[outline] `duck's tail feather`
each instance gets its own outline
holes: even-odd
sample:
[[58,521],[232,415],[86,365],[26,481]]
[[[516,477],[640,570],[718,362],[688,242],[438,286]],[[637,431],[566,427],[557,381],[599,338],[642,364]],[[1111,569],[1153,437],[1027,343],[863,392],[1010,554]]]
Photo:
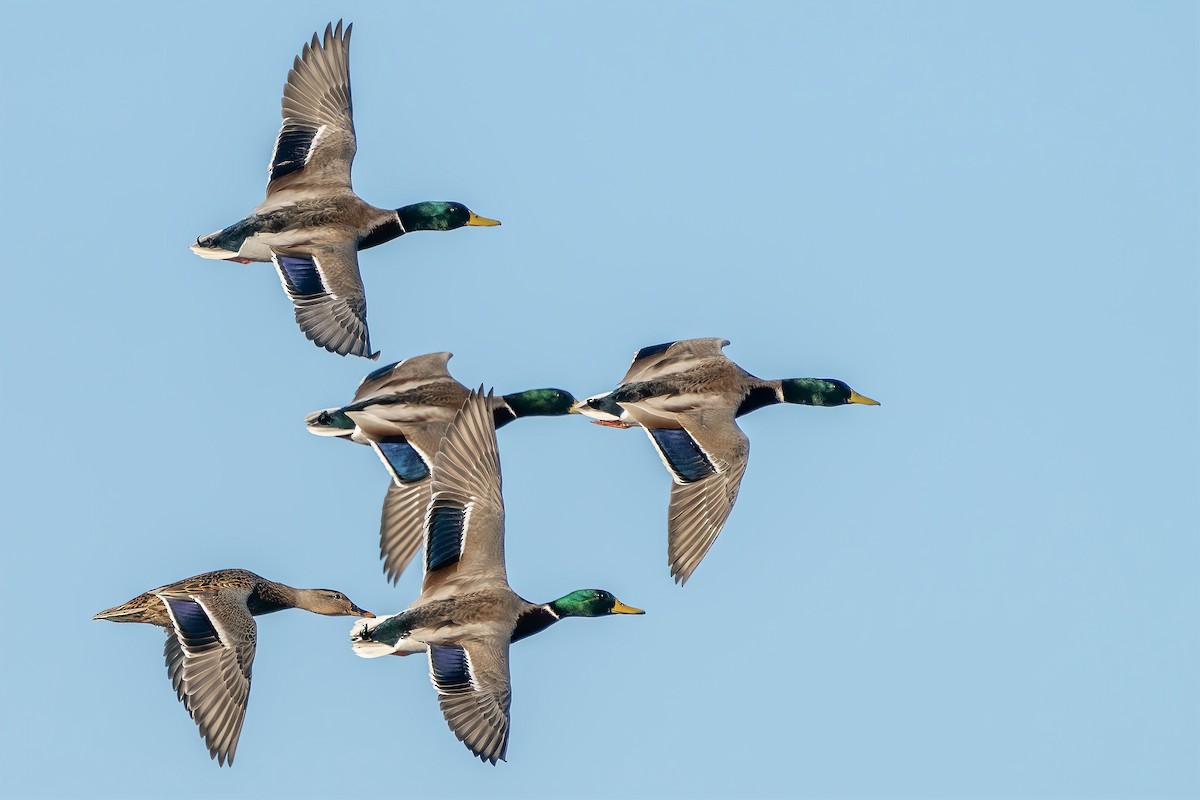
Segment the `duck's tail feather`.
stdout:
[[351,645],[355,654],[364,658],[375,658],[393,654],[396,649],[395,645],[390,645],[383,642],[376,641],[371,637],[371,633],[380,623],[394,615],[389,615],[372,619],[361,619],[355,622],[350,633]]
[[98,612],[93,616],[93,620],[108,620],[116,622],[145,622],[159,625],[159,620],[153,609],[148,607],[150,599],[148,595],[140,595],[140,596],[120,605]]
[[201,257],[206,259],[221,260],[226,260],[238,257],[237,252],[215,247],[206,246],[198,240],[196,244],[191,245],[189,248],[192,252]]

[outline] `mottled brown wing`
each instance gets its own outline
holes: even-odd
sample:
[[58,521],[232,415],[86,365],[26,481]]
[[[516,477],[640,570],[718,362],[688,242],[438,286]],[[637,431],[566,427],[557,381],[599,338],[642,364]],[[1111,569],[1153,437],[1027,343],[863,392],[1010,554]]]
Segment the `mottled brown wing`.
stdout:
[[256,625],[245,604],[245,598],[227,592],[189,594],[163,592],[158,594],[168,610],[172,624],[169,634],[174,636],[175,644],[168,642],[165,651],[168,673],[174,688],[197,725],[212,757],[221,765],[232,764],[244,719],[250,686],[256,641]]

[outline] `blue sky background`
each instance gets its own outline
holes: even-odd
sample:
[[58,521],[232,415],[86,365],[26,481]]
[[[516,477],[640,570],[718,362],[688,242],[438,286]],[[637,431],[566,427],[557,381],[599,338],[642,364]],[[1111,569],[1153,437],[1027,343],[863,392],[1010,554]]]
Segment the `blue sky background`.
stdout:
[[[8,424],[0,484],[6,541],[0,698],[0,793],[15,797],[318,797],[386,794],[495,797],[1134,798],[1200,796],[1200,480],[1198,280],[1200,16],[1194,3],[241,3],[96,5],[49,3],[8,6],[3,65],[5,287],[0,397]],[[300,335],[272,268],[203,261],[186,250],[195,237],[235,221],[260,201],[287,67],[311,32],[342,16],[355,24],[351,61],[359,145],[354,188],[376,206],[452,198],[505,223],[497,229],[414,235],[363,255],[373,341],[386,361],[448,349],[458,379],[507,391],[554,385],[583,396],[613,387],[639,346],[690,336],[726,336],[730,357],[760,377],[836,376],[883,403],[880,408],[769,408],[743,420],[754,450],[738,503],[724,532],[685,590],[671,584],[664,559],[668,476],[642,433],[597,428],[576,417],[522,421],[501,432],[513,588],[538,602],[595,585],[649,611],[645,617],[569,621],[513,649],[513,731],[508,764],[482,766],[447,732],[421,659],[364,661],[350,654],[347,619],[286,612],[262,619],[252,699],[234,768],[213,765],[164,674],[158,630],[91,622],[91,614],[157,585],[217,567],[241,566],[298,586],[335,586],[378,614],[402,609],[419,590],[415,571],[390,588],[376,560],[378,514],[387,476],[369,450],[305,434],[304,413],[348,401],[371,363],[318,351]]]

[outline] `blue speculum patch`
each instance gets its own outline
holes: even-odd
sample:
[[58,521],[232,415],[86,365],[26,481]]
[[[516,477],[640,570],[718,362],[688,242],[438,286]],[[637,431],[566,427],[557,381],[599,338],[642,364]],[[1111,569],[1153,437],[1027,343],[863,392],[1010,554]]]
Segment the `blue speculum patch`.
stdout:
[[460,558],[464,520],[465,514],[464,509],[456,506],[434,505],[430,511],[426,560],[426,571],[431,571],[455,562]]
[[271,181],[304,167],[316,131],[292,128],[281,131],[277,140],[277,146],[270,176]]
[[713,466],[707,457],[687,432],[681,429],[648,429],[660,451],[675,473],[684,483],[697,481],[715,473]]
[[641,348],[634,357],[634,361],[664,352],[676,342],[673,341],[660,344],[648,346]]
[[444,691],[469,686],[470,682],[470,677],[465,650],[459,646],[431,645],[429,650],[432,670],[437,686]]
[[415,482],[428,477],[430,473],[428,467],[415,449],[406,442],[381,442],[377,444],[379,448],[399,479],[403,482]]
[[325,289],[313,257],[296,257],[279,255],[278,261],[283,271],[290,291],[295,294],[306,295],[323,294]]
[[188,642],[193,646],[210,642],[220,642],[217,632],[206,614],[199,604],[193,601],[167,598],[165,602],[169,604],[179,631]]

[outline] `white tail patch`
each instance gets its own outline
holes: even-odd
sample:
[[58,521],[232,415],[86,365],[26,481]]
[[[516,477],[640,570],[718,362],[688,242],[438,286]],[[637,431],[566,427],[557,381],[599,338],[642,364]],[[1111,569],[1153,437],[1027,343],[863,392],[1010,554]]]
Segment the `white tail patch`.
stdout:
[[382,643],[370,641],[352,642],[352,649],[357,656],[364,658],[375,658],[383,656],[392,655],[395,651],[394,647]]
[[224,260],[237,257],[239,253],[219,248],[205,247],[199,244],[193,244],[188,248],[194,253],[203,258],[217,260]]
[[364,618],[355,622],[350,632],[352,649],[357,656],[364,658],[375,658],[390,655],[396,651],[395,646],[384,643],[361,638],[364,633],[373,630],[380,622],[396,615],[387,615],[370,619]]

